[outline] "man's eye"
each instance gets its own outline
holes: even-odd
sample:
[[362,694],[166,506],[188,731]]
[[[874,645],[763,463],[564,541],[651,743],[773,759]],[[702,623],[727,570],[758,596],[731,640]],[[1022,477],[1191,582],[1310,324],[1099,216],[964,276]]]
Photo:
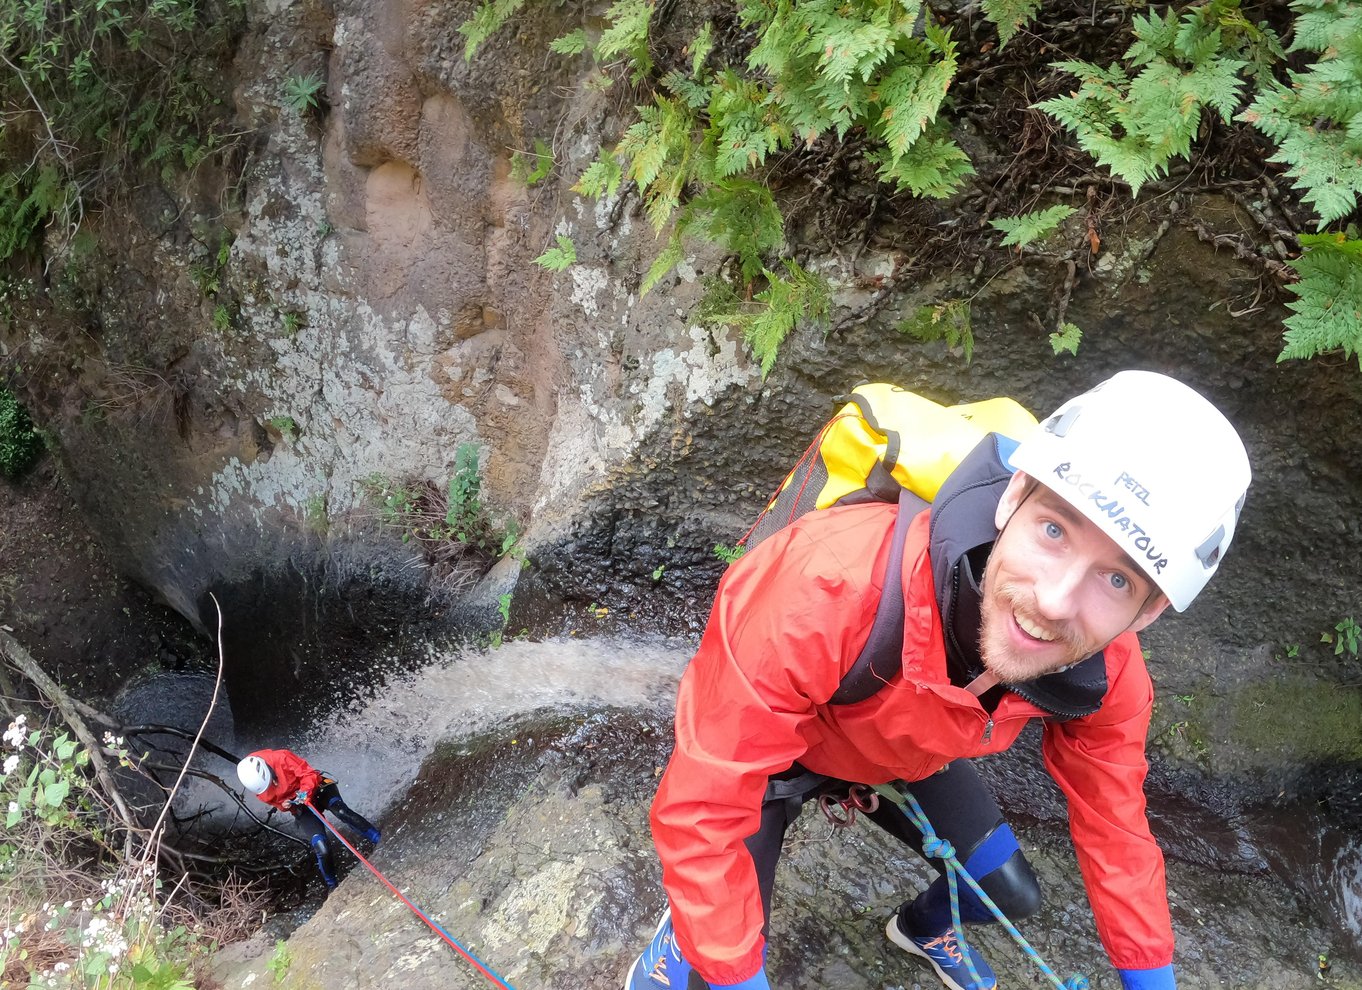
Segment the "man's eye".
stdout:
[[1118,590],[1126,590],[1130,585],[1130,581],[1124,574],[1118,573],[1113,573],[1110,577],[1111,583],[1114,588]]
[[1047,537],[1053,539],[1058,539],[1063,536],[1063,531],[1059,525],[1052,521],[1047,521],[1044,525],[1044,532]]

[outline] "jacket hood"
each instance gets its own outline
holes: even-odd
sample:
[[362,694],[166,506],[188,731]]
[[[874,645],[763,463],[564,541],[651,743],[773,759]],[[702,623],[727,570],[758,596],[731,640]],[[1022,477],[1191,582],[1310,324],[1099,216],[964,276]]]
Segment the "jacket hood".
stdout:
[[[948,669],[952,683],[962,688],[983,671],[979,643],[982,595],[980,584],[988,556],[999,534],[994,523],[996,507],[1014,472],[1007,460],[1017,443],[996,433],[987,435],[946,479],[931,507],[929,551],[947,653]],[[1106,658],[1101,651],[1067,668],[1024,683],[1005,687],[1058,719],[1076,718],[1097,712],[1107,691]]]

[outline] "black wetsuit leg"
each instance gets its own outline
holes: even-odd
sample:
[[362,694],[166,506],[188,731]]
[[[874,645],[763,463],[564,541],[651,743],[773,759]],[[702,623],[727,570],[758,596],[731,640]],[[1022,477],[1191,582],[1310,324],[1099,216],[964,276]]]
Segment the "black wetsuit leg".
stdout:
[[[932,777],[908,785],[938,837],[951,842],[957,858],[1009,919],[1025,918],[1039,909],[1041,900],[1040,887],[997,803],[969,760],[960,758]],[[917,931],[942,931],[950,925],[949,887],[942,859],[928,859],[941,876],[918,897],[900,908]],[[882,799],[878,810],[869,816],[888,832],[922,854],[924,835],[897,805]],[[994,922],[994,916],[965,884],[958,885],[962,920],[972,923]]]
[[361,835],[377,831],[374,825],[363,816],[349,807],[343,800],[336,783],[333,781],[325,784],[319,789],[316,802],[317,806],[333,813],[342,822]]

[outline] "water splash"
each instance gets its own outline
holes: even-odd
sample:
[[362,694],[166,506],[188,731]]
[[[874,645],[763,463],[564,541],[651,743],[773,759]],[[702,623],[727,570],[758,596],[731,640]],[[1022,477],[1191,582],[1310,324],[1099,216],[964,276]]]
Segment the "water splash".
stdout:
[[337,778],[348,803],[379,815],[407,791],[424,760],[439,742],[491,729],[511,716],[547,707],[583,707],[605,704],[670,710],[674,704],[678,678],[693,651],[693,645],[679,638],[556,639],[537,642],[511,641],[491,651],[453,651],[433,657],[433,662],[421,671],[390,680],[370,697],[340,706],[287,745]]

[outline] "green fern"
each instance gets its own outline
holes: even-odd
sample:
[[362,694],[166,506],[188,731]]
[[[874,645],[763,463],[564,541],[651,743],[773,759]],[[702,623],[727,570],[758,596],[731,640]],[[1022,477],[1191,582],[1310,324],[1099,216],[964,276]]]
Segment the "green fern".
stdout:
[[1048,236],[1066,219],[1076,211],[1072,208],[1061,204],[1043,210],[1035,211],[1014,217],[990,220],[988,224],[1006,235],[1000,245],[1021,247]]
[[998,27],[1000,46],[1005,46],[1018,30],[1030,21],[1040,7],[1042,0],[983,0],[983,9],[986,17]]
[[557,246],[549,249],[539,256],[533,259],[533,263],[549,270],[559,272],[565,270],[577,261],[575,246],[571,239],[561,234],[556,236]]
[[1294,313],[1284,321],[1288,329],[1284,336],[1286,344],[1277,361],[1312,357],[1341,350],[1346,357],[1358,356],[1362,368],[1362,240],[1351,239],[1341,234],[1301,235],[1302,255],[1290,263],[1301,278],[1291,287],[1298,297],[1286,304]]
[[1288,164],[1293,183],[1320,216],[1319,229],[1353,212],[1362,193],[1362,45],[1362,8],[1355,4],[1326,3],[1321,0],[1296,0],[1291,6],[1302,13],[1295,22],[1295,40],[1290,50],[1317,52],[1321,57],[1303,72],[1289,71],[1290,86],[1274,84],[1262,90],[1240,119],[1253,124],[1280,144],[1270,161]]
[[457,30],[465,37],[465,60],[470,62],[477,50],[491,35],[495,33],[526,4],[527,0],[484,0],[472,17],[460,25]]
[[648,49],[650,23],[656,0],[618,0],[605,12],[609,25],[602,34],[595,48],[597,57],[603,61],[620,54],[627,55],[633,68],[632,79],[636,84],[646,78],[653,65]]
[[1133,18],[1135,39],[1124,58],[1137,71],[1132,78],[1120,66],[1103,67],[1080,61],[1056,62],[1055,67],[1079,77],[1080,85],[1076,92],[1036,104],[1075,134],[1082,148],[1129,183],[1136,196],[1144,183],[1166,172],[1171,159],[1189,155],[1191,142],[1202,126],[1203,111],[1211,111],[1228,123],[1241,100],[1244,82],[1239,73],[1251,63],[1242,55],[1262,56],[1264,38],[1276,38],[1261,28],[1254,35],[1239,28],[1247,23],[1238,11],[1238,0],[1216,0],[1181,14],[1174,11]]
[[784,238],[784,220],[769,187],[755,180],[744,178],[730,178],[715,182],[689,203],[682,223],[678,224],[683,234],[700,236],[737,256],[744,280],[751,281],[764,271],[763,259],[782,245]]
[[551,174],[555,164],[552,150],[543,139],[536,138],[534,142],[534,151],[530,155],[519,151],[514,152],[511,157],[511,174],[513,178],[527,186],[533,186]]
[[570,56],[582,53],[588,46],[588,39],[584,29],[577,29],[550,42],[550,49],[556,53]]
[[972,329],[972,314],[969,301],[965,299],[950,299],[938,304],[931,304],[918,307],[911,315],[900,321],[897,328],[901,332],[924,342],[943,341],[950,347],[961,347],[967,365],[972,359],[974,340]]
[[582,174],[572,188],[574,192],[594,198],[604,196],[610,199],[614,198],[623,179],[623,171],[617,159],[611,153],[602,151],[598,157]]
[[711,323],[732,325],[740,330],[760,365],[763,378],[772,370],[781,344],[798,325],[805,322],[826,323],[831,307],[831,288],[825,279],[804,269],[793,261],[783,260],[787,278],[769,270],[763,271],[768,286],[754,297],[755,307],[745,303],[723,283],[711,283],[711,297],[701,311],[701,318]]
[[680,234],[675,234],[668,242],[667,246],[662,250],[652,262],[639,290],[640,297],[644,296],[683,259],[684,255],[683,243]]

